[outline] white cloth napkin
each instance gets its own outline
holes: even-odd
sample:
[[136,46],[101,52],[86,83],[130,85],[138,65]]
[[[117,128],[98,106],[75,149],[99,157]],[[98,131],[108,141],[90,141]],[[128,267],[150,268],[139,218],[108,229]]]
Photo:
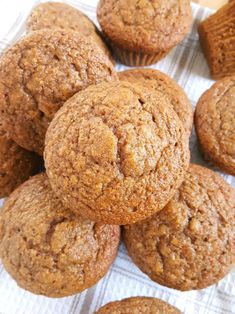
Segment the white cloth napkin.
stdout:
[[[115,262],[108,273],[98,284],[78,295],[61,299],[51,299],[41,296],[34,295],[18,287],[0,264],[0,314],[71,314],[76,313],[87,314],[92,313],[102,305],[110,301],[125,298],[131,296],[152,296],[160,298],[176,306],[185,314],[196,314],[235,313],[235,272],[231,273],[216,285],[200,291],[181,292],[161,286],[153,282],[134,265],[128,256],[122,243]],[[188,37],[163,60],[152,67],[163,71],[173,78],[182,86],[189,97],[194,107],[199,97],[214,82],[210,79],[208,67],[201,51],[196,30],[198,23],[213,12],[192,3],[194,22],[191,32]],[[3,49],[24,33],[24,22],[32,6],[40,1],[27,0],[23,1],[11,0],[0,0],[0,49]],[[96,0],[85,0],[81,1],[71,0],[66,2],[78,8],[89,16],[96,23]],[[190,142],[192,162],[200,164],[216,170],[211,164],[204,161],[199,152],[194,130]],[[235,186],[235,178],[221,173],[228,183]],[[119,71],[129,68],[118,63],[116,69]]]

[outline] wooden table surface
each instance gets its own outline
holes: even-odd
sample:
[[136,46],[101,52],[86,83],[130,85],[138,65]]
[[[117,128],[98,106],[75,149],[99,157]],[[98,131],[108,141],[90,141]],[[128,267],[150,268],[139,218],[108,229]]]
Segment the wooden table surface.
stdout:
[[203,6],[215,9],[221,8],[220,7],[228,2],[228,0],[193,0],[193,2],[197,3]]

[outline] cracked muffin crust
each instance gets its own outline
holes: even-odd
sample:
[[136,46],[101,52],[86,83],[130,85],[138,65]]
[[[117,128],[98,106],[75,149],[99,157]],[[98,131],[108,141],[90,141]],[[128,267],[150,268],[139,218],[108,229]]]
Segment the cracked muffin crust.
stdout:
[[235,192],[231,186],[224,181],[222,177],[208,169],[200,166],[191,164],[187,172],[183,183],[172,199],[163,210],[146,221],[132,225],[124,227],[124,239],[128,252],[137,266],[153,280],[162,285],[179,290],[183,290],[201,289],[216,283],[226,275],[232,267],[235,261]]
[[27,31],[35,31],[45,29],[51,29],[58,28],[76,31],[97,43],[100,47],[114,64],[114,61],[108,48],[105,44],[100,35],[99,31],[93,22],[83,13],[77,9],[67,4],[58,2],[46,2],[38,5],[33,9],[30,15],[27,20],[26,25]]
[[121,81],[126,81],[132,83],[140,83],[144,86],[163,93],[165,97],[167,97],[172,105],[175,111],[179,117],[183,124],[185,128],[186,134],[189,137],[191,133],[193,122],[193,113],[192,106],[187,96],[181,87],[171,78],[167,75],[160,71],[151,69],[132,69],[134,70],[129,70],[118,72],[118,76]]
[[39,156],[22,148],[9,138],[7,134],[4,130],[0,120],[0,198],[6,197],[17,187],[23,182],[27,180],[30,176],[35,174],[39,169],[41,161]]
[[190,4],[189,0],[173,0],[169,1],[157,0],[148,1],[144,0],[100,0],[97,9],[97,16],[102,29],[104,33],[110,41],[117,55],[123,63],[130,65],[142,66],[154,63],[164,56],[185,37],[189,30],[192,20],[192,16]]
[[196,131],[201,148],[206,157],[214,162],[214,164],[223,170],[235,176],[235,100],[235,75],[221,80],[217,82],[208,90],[202,95],[198,102],[195,113],[195,125]]
[[149,90],[139,85],[125,82],[110,82],[91,86],[71,98],[61,109],[53,120],[47,132],[44,156],[46,169],[53,190],[61,199],[65,206],[92,220],[113,224],[123,224],[132,223],[145,218],[162,209],[174,194],[181,183],[189,161],[189,151],[186,143],[183,125],[167,100],[161,93],[153,93]]
[[118,248],[120,233],[119,227],[92,222],[79,216],[64,208],[51,189],[46,174],[43,173],[33,177],[14,191],[6,201],[0,213],[0,257],[5,268],[21,287],[36,294],[41,294],[50,297],[62,297],[74,294],[82,291],[93,285],[105,275],[114,260]]
[[91,43],[77,33],[72,31],[58,30],[43,30],[41,31],[33,32],[19,41],[5,52],[0,61],[0,110],[6,130],[14,141],[26,149],[42,154],[44,147],[44,139],[46,130],[55,113],[70,96],[90,85],[116,78],[116,74],[111,63],[98,46]]
[[111,302],[105,305],[96,312],[95,314],[180,314],[181,312],[177,309],[169,304],[159,299],[151,297],[130,297],[132,298],[127,298],[119,301]]

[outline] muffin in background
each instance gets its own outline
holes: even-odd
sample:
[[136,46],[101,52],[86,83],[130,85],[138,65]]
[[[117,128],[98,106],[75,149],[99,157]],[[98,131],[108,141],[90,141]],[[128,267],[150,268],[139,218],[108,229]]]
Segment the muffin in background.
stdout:
[[71,30],[78,32],[88,38],[97,43],[100,47],[114,64],[114,60],[109,49],[103,40],[101,34],[98,29],[92,21],[83,13],[77,9],[65,3],[57,2],[46,2],[38,5],[33,9],[30,15],[27,20],[26,25],[27,32],[40,30],[45,29],[52,29],[57,28]]
[[64,103],[68,99],[78,92],[90,85],[96,84],[104,81],[115,80],[117,75],[111,62],[98,45],[76,32],[69,30],[64,30],[58,29],[44,29],[39,31],[35,31],[22,38],[2,54],[0,60],[0,106],[1,116],[4,126],[10,137],[19,145],[27,150],[34,151],[41,155],[43,155],[45,134],[48,127],[56,112]]
[[231,2],[225,5],[214,14],[212,15],[204,21],[199,24],[198,31],[201,45],[210,69],[211,77],[216,80],[231,75],[235,75],[235,1],[231,1]]
[[100,308],[95,314],[151,314],[180,314],[181,312],[176,308],[164,301],[156,298],[150,297],[143,297],[137,296],[139,297],[132,297],[108,303]]
[[2,124],[0,120],[0,198],[6,197],[16,188],[30,177],[40,170],[40,166],[42,165],[42,159],[34,153],[33,153],[22,148],[9,138],[7,134],[4,129]]
[[154,281],[164,286],[182,291],[203,289],[218,282],[232,270],[235,259],[235,191],[220,175],[206,168],[197,165],[191,164],[186,172],[185,179],[173,198],[170,201],[161,211],[145,221],[124,227],[124,240],[129,254],[138,267]]
[[163,58],[167,53],[181,41],[182,41],[189,31],[192,20],[192,16],[190,4],[189,0],[174,0],[170,1],[160,0],[144,1],[130,0],[100,0],[97,9],[97,16],[103,32],[108,39],[115,53],[122,63],[132,66],[144,66],[152,64]]
[[63,206],[51,189],[46,173],[41,173],[28,180],[14,191],[5,202],[0,212],[0,258],[6,270],[15,280],[19,286],[35,294],[41,294],[50,297],[63,297],[78,293],[96,284],[106,273],[116,257],[120,238],[120,227],[96,223],[74,214]]
[[195,114],[195,128],[201,149],[205,158],[212,161],[218,167],[226,172],[235,176],[235,76],[231,76],[220,80],[213,84],[210,89],[206,90],[199,100],[196,107]]
[[154,91],[161,92],[169,101],[171,103],[174,110],[177,114],[184,126],[186,134],[188,139],[191,133],[193,122],[193,111],[192,106],[187,96],[182,88],[170,77],[164,73],[160,71],[152,69],[145,69],[135,69],[118,72],[118,76],[121,81],[126,81],[132,83],[139,83],[149,88]]

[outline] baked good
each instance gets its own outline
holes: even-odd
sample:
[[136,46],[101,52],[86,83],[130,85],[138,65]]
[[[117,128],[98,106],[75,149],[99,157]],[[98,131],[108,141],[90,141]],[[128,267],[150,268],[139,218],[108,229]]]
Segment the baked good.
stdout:
[[100,221],[113,224],[123,224],[132,223],[146,218],[163,208],[174,194],[181,183],[189,161],[189,152],[182,123],[163,94],[151,91],[139,85],[125,82],[108,82],[92,86],[77,94],[64,105],[53,120],[47,132],[44,156],[46,169],[53,190],[67,207],[94,221]]
[[213,161],[215,165],[216,165],[223,170],[235,176],[235,76],[229,78],[225,78],[217,82],[201,96],[196,107],[195,116],[195,126],[200,146],[206,158]]
[[100,0],[98,5],[97,12],[98,20],[104,33],[109,40],[114,51],[122,63],[133,66],[143,66],[155,63],[162,58],[175,46],[184,38],[189,31],[192,20],[190,1],[186,0],[174,0],[170,1],[156,0],[149,1],[145,0],[140,1],[136,0]]
[[198,31],[201,44],[204,53],[209,66],[212,78],[216,80],[222,78],[226,76],[235,75],[235,1],[231,1],[231,2],[225,5],[214,14],[199,24]]
[[71,30],[76,31],[97,43],[104,52],[110,59],[114,64],[114,61],[108,48],[102,39],[99,31],[93,22],[83,13],[77,9],[65,3],[57,2],[45,2],[37,5],[32,11],[26,22],[26,28],[28,32],[40,30],[45,29],[51,29],[58,28]]
[[42,31],[33,32],[21,39],[4,53],[0,60],[0,109],[3,121],[6,126],[6,130],[14,141],[26,149],[34,151],[40,154],[43,154],[45,132],[56,111],[60,108],[67,99],[77,92],[91,84],[95,84],[99,82],[114,79],[116,74],[111,63],[98,46],[90,42],[76,32],[64,30],[40,30]]
[[127,81],[131,83],[140,83],[144,86],[148,87],[163,93],[165,97],[167,97],[171,103],[176,113],[177,113],[185,128],[186,133],[189,137],[191,133],[193,122],[193,113],[192,106],[187,96],[181,87],[174,80],[164,73],[160,71],[152,69],[148,69],[135,69],[118,72],[118,76],[121,81]]
[[235,192],[232,187],[228,184],[217,174],[206,168],[196,165],[191,164],[185,176],[184,182],[172,199],[163,210],[146,221],[132,225],[124,227],[124,239],[128,252],[137,266],[153,280],[162,285],[172,288],[184,291],[184,290],[201,289],[216,283],[226,275],[232,267],[235,260]]
[[7,134],[4,130],[0,120],[0,198],[6,197],[18,186],[23,182],[27,180],[30,176],[35,174],[40,168],[41,160],[39,156],[22,148],[9,138]]
[[120,231],[118,226],[106,225],[92,222],[79,216],[64,208],[51,189],[46,174],[42,173],[31,178],[14,191],[6,201],[0,213],[0,257],[5,268],[21,287],[35,294],[41,294],[50,297],[62,297],[74,294],[82,291],[93,285],[105,275],[115,258],[119,242]]
[[169,304],[159,299],[151,297],[130,297],[132,298],[127,298],[120,301],[111,302],[107,304],[101,308],[95,313],[97,314],[180,314],[181,312],[177,309]]

